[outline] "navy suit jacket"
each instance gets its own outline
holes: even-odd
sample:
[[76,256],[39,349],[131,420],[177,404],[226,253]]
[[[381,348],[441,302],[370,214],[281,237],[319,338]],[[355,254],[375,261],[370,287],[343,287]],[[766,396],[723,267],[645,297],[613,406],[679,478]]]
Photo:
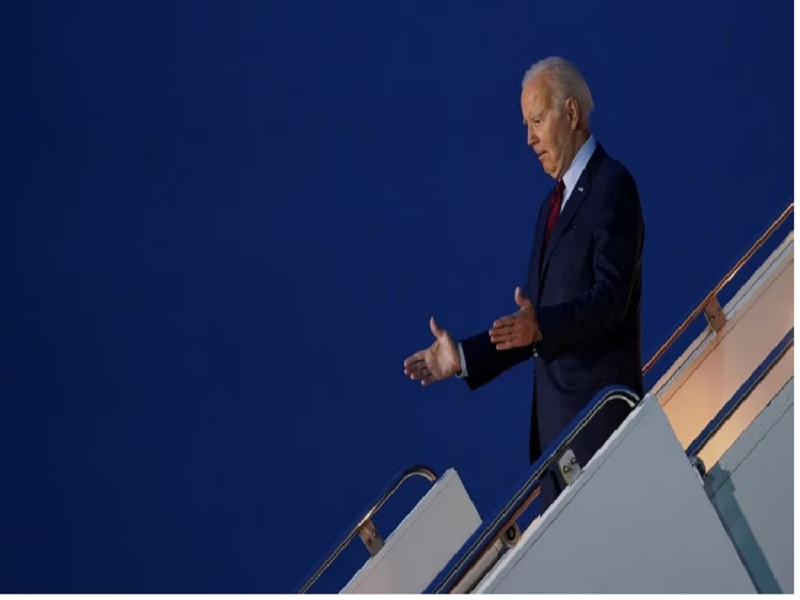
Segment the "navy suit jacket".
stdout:
[[[522,348],[500,351],[492,344],[487,331],[462,341],[468,376],[465,381],[471,390],[481,387],[515,365],[533,357],[533,397],[530,437],[530,459],[533,463],[551,442],[555,440],[596,393],[608,385],[623,383],[642,397],[641,324],[642,257],[644,237],[644,224],[635,180],[623,165],[609,156],[599,143],[562,210],[547,246],[543,245],[550,195],[543,201],[539,211],[524,291],[535,307],[542,334],[541,342]],[[585,464],[627,416],[629,410],[624,403],[609,403],[593,420],[571,446],[581,465]]]

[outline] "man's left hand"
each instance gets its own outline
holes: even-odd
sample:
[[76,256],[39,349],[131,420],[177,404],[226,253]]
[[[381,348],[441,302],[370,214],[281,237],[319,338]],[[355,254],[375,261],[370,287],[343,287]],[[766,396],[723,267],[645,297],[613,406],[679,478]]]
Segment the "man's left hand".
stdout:
[[541,335],[535,310],[530,300],[524,297],[518,286],[515,291],[515,301],[519,308],[517,312],[503,317],[495,321],[489,332],[492,343],[496,345],[497,350],[505,350],[527,346],[541,339]]

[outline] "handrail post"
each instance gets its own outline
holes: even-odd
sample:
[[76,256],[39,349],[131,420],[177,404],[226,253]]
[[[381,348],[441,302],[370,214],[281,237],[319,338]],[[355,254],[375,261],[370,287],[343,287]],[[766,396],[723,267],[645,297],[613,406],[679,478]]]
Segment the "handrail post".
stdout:
[[724,327],[727,322],[727,318],[716,294],[713,294],[705,303],[703,307],[703,311],[709,324],[715,332],[719,332]]
[[371,556],[375,556],[384,546],[384,541],[371,519],[363,524],[358,530],[359,535],[365,545]]

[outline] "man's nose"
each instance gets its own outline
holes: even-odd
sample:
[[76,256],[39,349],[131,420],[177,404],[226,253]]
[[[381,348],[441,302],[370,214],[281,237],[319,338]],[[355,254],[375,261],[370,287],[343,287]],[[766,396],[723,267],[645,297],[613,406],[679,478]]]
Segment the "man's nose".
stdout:
[[527,137],[527,141],[529,146],[533,146],[538,140],[538,139],[535,134],[532,127],[528,126]]

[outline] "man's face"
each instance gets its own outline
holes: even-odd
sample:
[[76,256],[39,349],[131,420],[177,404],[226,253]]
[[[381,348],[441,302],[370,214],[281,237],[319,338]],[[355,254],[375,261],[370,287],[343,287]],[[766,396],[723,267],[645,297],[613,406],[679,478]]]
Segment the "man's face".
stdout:
[[535,151],[545,172],[555,179],[560,179],[568,168],[573,156],[570,156],[570,133],[575,128],[570,125],[570,115],[564,106],[556,106],[552,97],[547,77],[541,75],[525,83],[521,95],[521,107],[523,115],[523,121],[527,128],[527,142]]

